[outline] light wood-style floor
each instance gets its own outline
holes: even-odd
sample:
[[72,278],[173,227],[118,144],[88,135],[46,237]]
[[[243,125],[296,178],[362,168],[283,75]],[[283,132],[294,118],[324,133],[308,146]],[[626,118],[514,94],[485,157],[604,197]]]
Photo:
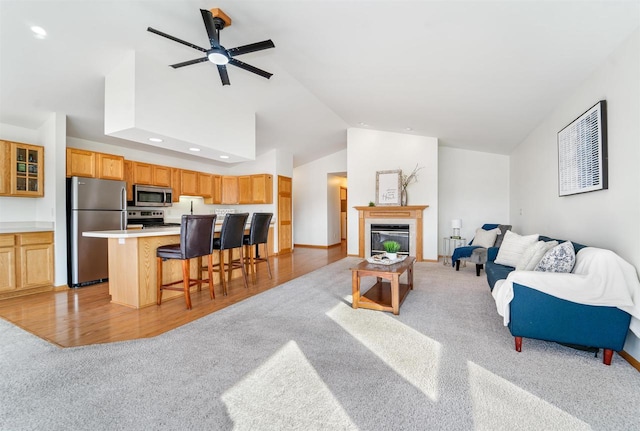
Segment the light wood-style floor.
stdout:
[[163,302],[161,306],[152,306],[141,309],[135,309],[111,303],[107,283],[55,292],[47,292],[7,299],[0,301],[0,316],[37,336],[63,347],[69,347],[136,339],[155,336],[185,324],[338,260],[346,256],[346,247],[344,241],[342,246],[321,249],[297,247],[292,254],[272,257],[271,265],[274,279],[269,279],[265,263],[258,264],[256,284],[249,283],[249,289],[244,288],[241,278],[236,278],[228,285],[229,293],[226,297],[222,295],[221,286],[215,285],[216,300],[211,300],[206,286],[199,292],[192,292],[192,310],[187,310],[182,296]]

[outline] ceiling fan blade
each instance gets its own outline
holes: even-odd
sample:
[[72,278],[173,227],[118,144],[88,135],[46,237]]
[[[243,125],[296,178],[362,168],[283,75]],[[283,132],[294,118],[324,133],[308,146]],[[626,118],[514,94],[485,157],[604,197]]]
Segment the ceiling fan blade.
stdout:
[[228,52],[231,56],[235,56],[266,49],[273,48],[275,47],[274,43],[269,39],[264,41],[250,44],[234,48],[228,50]]
[[219,35],[214,23],[213,16],[209,10],[200,9],[203,20],[210,42],[212,48],[220,48],[219,39]]
[[174,69],[190,65],[208,61],[208,57],[204,57],[202,58],[196,59],[183,62],[171,65],[170,66],[174,68]]
[[174,41],[185,45],[195,49],[203,52],[207,52],[207,49],[202,48],[193,44],[177,38],[155,29],[148,27],[148,31],[159,35]]
[[229,60],[229,64],[231,64],[235,66],[248,71],[259,75],[265,78],[269,79],[273,74],[260,69],[240,61],[235,59],[236,58],[232,58]]
[[219,73],[223,86],[226,85],[230,85],[230,83],[226,67],[225,65],[217,65],[217,66]]

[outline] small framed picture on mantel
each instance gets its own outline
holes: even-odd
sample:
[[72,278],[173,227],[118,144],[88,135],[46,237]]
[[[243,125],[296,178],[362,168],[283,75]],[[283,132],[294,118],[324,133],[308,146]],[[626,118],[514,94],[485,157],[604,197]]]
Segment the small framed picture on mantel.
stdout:
[[385,171],[376,171],[376,200],[375,202],[376,206],[400,206],[400,195],[402,174],[402,170],[387,170]]

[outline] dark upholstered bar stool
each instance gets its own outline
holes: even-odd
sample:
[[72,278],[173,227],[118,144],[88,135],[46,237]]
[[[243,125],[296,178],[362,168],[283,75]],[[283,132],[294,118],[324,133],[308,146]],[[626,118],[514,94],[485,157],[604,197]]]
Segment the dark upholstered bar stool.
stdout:
[[[209,270],[209,276],[208,280],[196,279],[190,279],[190,259],[207,255],[210,269],[213,262],[212,257],[216,215],[212,215],[183,215],[181,219],[180,243],[161,246],[156,249],[157,261],[157,305],[161,304],[163,290],[169,290],[184,291],[185,300],[187,309],[191,309],[190,287],[197,284],[200,291],[202,283],[209,283],[210,298],[215,299],[212,270]],[[169,259],[177,259],[182,261],[183,279],[178,281],[166,284],[162,284],[162,262]],[[182,287],[174,286],[182,282]]]
[[[256,263],[266,261],[270,280],[272,277],[267,246],[268,238],[269,228],[273,213],[253,213],[250,228],[250,233],[243,236],[243,243],[245,247],[245,262],[247,269],[252,274],[252,282],[255,282],[256,267]],[[265,244],[263,257],[258,256],[257,248],[259,244]]]
[[[241,269],[245,287],[248,287],[246,274],[244,265],[243,248],[243,239],[248,213],[230,213],[225,216],[221,229],[219,237],[214,238],[213,249],[219,251],[219,263],[212,265],[208,265],[209,269],[213,266],[213,272],[219,272],[224,294],[228,295],[227,285],[225,278],[225,270],[228,274],[228,281],[231,280],[232,271],[235,269]],[[233,259],[233,249],[239,249],[239,259]],[[228,261],[225,262],[224,255],[224,250],[228,250]],[[207,269],[207,266],[201,266],[200,271]]]

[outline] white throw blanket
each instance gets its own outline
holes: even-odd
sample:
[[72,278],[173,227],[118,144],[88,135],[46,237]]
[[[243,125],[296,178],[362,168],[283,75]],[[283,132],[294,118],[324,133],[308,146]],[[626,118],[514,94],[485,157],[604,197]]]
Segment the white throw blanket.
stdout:
[[510,318],[510,309],[509,304],[513,298],[513,286],[514,282],[562,299],[582,304],[601,306],[613,306],[627,312],[632,316],[630,328],[636,335],[640,337],[640,284],[635,268],[612,251],[591,247],[585,247],[576,254],[576,263],[572,273],[556,273],[532,271],[512,271],[506,280],[498,280],[492,292],[496,304],[498,313],[504,318],[504,326],[508,325]]

